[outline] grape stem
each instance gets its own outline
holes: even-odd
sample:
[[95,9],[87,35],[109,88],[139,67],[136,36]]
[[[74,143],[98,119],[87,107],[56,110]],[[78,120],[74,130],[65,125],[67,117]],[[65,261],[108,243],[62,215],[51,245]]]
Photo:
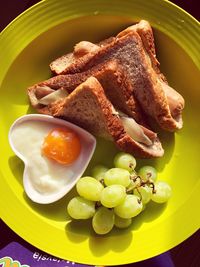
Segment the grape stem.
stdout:
[[148,184],[152,189],[152,193],[155,194],[156,193],[155,186],[153,182],[149,182]]
[[104,179],[100,179],[101,184],[105,187],[106,187],[105,182],[104,184]]
[[140,204],[142,200],[142,196],[138,188],[136,188],[137,191],[139,195],[139,198],[138,203]]
[[101,202],[99,201],[98,200],[95,204],[95,209],[97,209],[102,206]]
[[137,180],[139,180],[138,185],[139,183],[139,187],[142,182],[142,178],[138,175],[132,175],[134,176],[130,176],[130,179],[134,181],[136,184]]
[[[139,193],[138,188],[145,185],[146,185],[150,186],[152,189],[152,193],[156,193],[155,187],[154,183],[150,177],[151,177],[151,174],[148,174],[148,176],[149,176],[147,181],[143,181],[141,177],[142,176],[137,175],[133,174],[135,175],[131,175],[130,178],[135,184],[136,182],[136,185],[133,185],[125,191],[128,193],[134,190],[135,188],[141,197],[140,191]],[[139,180],[138,182],[136,181]]]
[[140,187],[142,182],[142,180],[140,176],[138,175],[134,175],[129,177],[131,178],[129,179],[133,180],[134,183],[138,182],[136,181],[139,180],[137,185],[133,185],[125,191],[128,193],[132,191],[138,187]]

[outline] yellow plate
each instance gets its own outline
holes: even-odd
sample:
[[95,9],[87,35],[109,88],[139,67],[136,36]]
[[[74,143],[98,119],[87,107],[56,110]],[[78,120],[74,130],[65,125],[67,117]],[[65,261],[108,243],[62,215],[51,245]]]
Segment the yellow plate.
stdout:
[[[30,243],[43,250],[59,257],[77,262],[98,265],[116,265],[134,262],[146,259],[159,254],[177,245],[196,231],[200,226],[199,201],[200,184],[199,180],[200,122],[199,118],[200,92],[199,88],[200,80],[200,57],[199,53],[200,33],[200,24],[188,14],[170,2],[158,0],[127,0],[123,1],[99,0],[72,1],[60,0],[45,0],[28,10],[16,19],[1,33],[0,40],[1,59],[0,76],[1,89],[0,94],[0,144],[1,150],[0,173],[0,192],[1,198],[0,213],[3,220],[19,235]],[[160,135],[165,149],[165,156],[161,159],[150,161],[139,161],[139,165],[152,164],[159,170],[159,179],[168,181],[173,189],[173,195],[167,205],[150,205],[141,215],[134,219],[132,227],[126,230],[119,231],[115,230],[105,237],[97,237],[86,223],[70,223],[66,215],[66,203],[73,193],[54,204],[48,205],[37,205],[28,200],[23,189],[22,182],[23,164],[12,152],[8,143],[8,130],[13,121],[23,114],[34,112],[29,106],[26,94],[26,87],[49,77],[50,73],[48,66],[52,59],[71,50],[74,44],[81,40],[98,41],[118,32],[139,19],[147,19],[154,28],[156,44],[162,70],[166,75],[171,85],[183,95],[186,101],[186,107],[183,114],[184,128],[176,134],[165,133]],[[111,167],[112,158],[116,151],[112,144],[98,139],[98,146],[90,167],[97,162],[104,163]]]

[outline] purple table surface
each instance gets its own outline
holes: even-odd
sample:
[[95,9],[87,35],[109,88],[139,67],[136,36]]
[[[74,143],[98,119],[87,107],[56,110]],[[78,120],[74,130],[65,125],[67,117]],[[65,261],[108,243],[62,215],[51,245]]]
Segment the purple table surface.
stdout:
[[[14,233],[9,227],[0,220],[0,266],[10,266],[35,267],[40,266],[47,267],[60,266],[58,267],[71,266],[77,266],[77,264],[72,263],[50,256],[31,245]],[[156,257],[137,263],[130,265],[133,267],[200,267],[200,230],[181,244],[171,250]],[[0,17],[0,31],[19,14],[32,5],[40,1],[37,0],[8,0],[1,4]],[[196,0],[187,1],[179,0],[174,0],[173,2],[183,8],[199,20],[200,18],[200,13],[199,2]],[[21,261],[21,265],[16,261]],[[4,256],[11,256],[7,257]]]
[[[0,13],[0,31],[11,21],[18,15],[26,9],[32,5],[40,1],[38,0],[8,0],[4,1],[2,0],[1,4]],[[173,2],[178,5],[184,9],[192,15],[198,20],[200,20],[200,10],[199,1],[197,0],[174,0],[170,1]]]

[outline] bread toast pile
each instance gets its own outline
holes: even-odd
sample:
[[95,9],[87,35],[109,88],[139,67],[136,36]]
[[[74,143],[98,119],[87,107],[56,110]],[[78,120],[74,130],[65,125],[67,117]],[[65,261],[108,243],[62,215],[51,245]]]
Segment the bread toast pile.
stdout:
[[173,132],[183,127],[182,115],[182,111],[184,107],[184,99],[179,93],[169,86],[165,77],[161,72],[159,68],[159,63],[156,57],[155,47],[153,34],[151,26],[147,21],[141,20],[140,22],[127,28],[114,37],[111,37],[96,44],[86,41],[82,41],[75,46],[73,52],[60,57],[51,63],[50,67],[54,76],[49,79],[36,84],[28,88],[28,94],[31,104],[39,113],[51,115],[55,117],[62,118],[72,122],[84,128],[94,134],[113,141],[120,150],[130,153],[137,157],[144,158],[161,157],[164,153],[161,143],[157,135],[151,128],[149,122],[150,118],[156,121],[162,129]]

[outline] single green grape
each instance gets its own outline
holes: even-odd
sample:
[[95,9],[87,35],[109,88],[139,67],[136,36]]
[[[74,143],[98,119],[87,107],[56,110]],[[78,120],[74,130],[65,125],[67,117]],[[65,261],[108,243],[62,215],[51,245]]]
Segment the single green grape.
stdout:
[[103,186],[99,181],[92,177],[87,176],[82,178],[77,182],[76,187],[78,194],[86,199],[94,201],[99,201],[101,197],[101,193],[104,187]]
[[168,201],[172,194],[172,190],[169,184],[163,181],[157,181],[154,186],[154,190],[155,190],[151,196],[151,198],[154,202],[159,203],[163,203],[167,201]]
[[151,166],[144,166],[139,170],[138,174],[142,179],[144,181],[148,181],[150,179],[154,182],[156,181],[157,177],[157,172],[155,168]]
[[139,196],[137,197],[141,198],[143,204],[146,204],[151,200],[152,188],[151,189],[148,185],[144,185],[142,186],[141,186],[134,190],[134,195]]
[[115,167],[125,169],[129,171],[130,172],[134,170],[136,166],[136,161],[134,157],[130,154],[122,152],[121,152],[117,154],[114,159],[114,165]]
[[92,224],[93,228],[96,233],[101,235],[106,234],[111,231],[114,225],[114,220],[115,218],[114,211],[106,208],[107,207],[100,207],[96,212],[92,219]]
[[125,199],[121,204],[114,208],[115,214],[122,218],[128,219],[136,216],[142,211],[142,203],[138,197],[134,195],[127,195]]
[[127,170],[119,168],[110,168],[104,175],[104,182],[107,186],[117,184],[121,185],[125,187],[127,187],[130,183],[130,174]]
[[114,223],[117,228],[126,228],[130,226],[132,222],[132,218],[127,218],[129,219],[122,218],[116,215],[115,216],[115,221]]
[[105,187],[102,191],[101,196],[101,200],[100,200],[102,205],[108,208],[112,208],[117,206],[125,199],[126,195],[126,190],[124,186],[120,185],[111,185],[107,187]]
[[92,170],[92,177],[93,177],[100,181],[103,179],[104,179],[104,175],[107,170],[108,172],[108,168],[102,165],[96,165]]
[[85,199],[79,196],[72,198],[69,202],[67,208],[68,214],[74,219],[87,219],[92,217],[95,213],[95,203],[91,201]]

